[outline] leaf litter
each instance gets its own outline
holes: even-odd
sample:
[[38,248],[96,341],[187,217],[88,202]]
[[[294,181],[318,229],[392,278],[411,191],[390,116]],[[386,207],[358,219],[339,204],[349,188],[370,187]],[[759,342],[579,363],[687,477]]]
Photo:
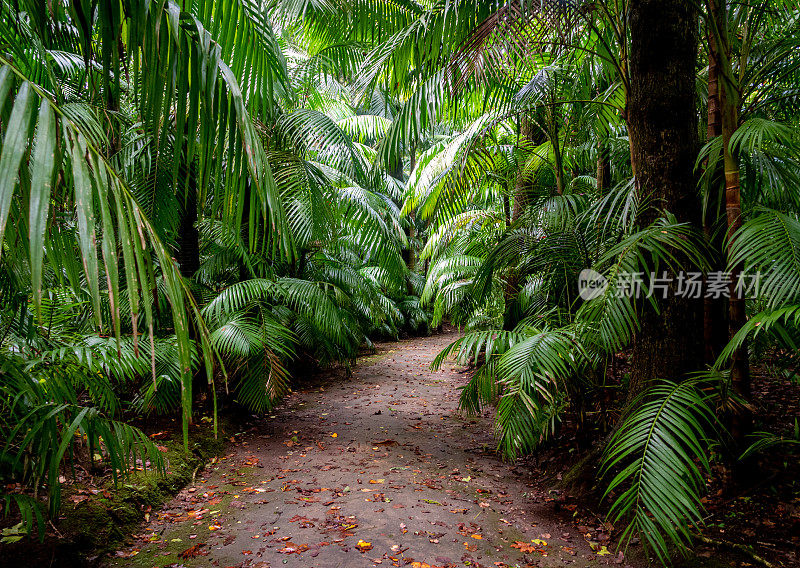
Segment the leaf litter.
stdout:
[[[232,438],[230,453],[210,461],[190,488],[184,489],[164,510],[152,512],[150,522],[130,547],[109,560],[110,566],[230,566],[238,568],[358,566],[409,566],[416,568],[568,566],[578,567],[620,563],[606,540],[595,549],[582,532],[570,529],[571,519],[554,517],[549,492],[530,488],[530,482],[490,452],[480,449],[494,446],[490,420],[461,417],[457,412],[459,392],[467,378],[452,365],[437,373],[427,370],[431,360],[454,336],[446,334],[379,347],[383,353],[391,348],[393,357],[382,357],[369,366],[358,366],[350,379],[335,374],[321,379],[324,385],[301,388],[288,395],[268,420],[251,419]],[[185,545],[203,533],[203,542]],[[586,533],[596,540],[596,531]]]

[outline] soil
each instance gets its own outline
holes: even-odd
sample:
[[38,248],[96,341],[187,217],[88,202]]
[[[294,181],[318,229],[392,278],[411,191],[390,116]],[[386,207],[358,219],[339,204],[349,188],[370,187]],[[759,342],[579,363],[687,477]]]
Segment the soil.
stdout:
[[457,336],[452,333],[379,345],[375,355],[362,359],[349,379],[333,373],[288,396],[269,416],[252,423],[233,438],[227,454],[217,459],[160,511],[151,513],[150,522],[134,537],[134,542],[108,560],[108,567],[186,566],[257,567],[299,566],[315,568],[394,566],[431,567],[495,567],[628,565],[628,558],[579,531],[571,520],[571,511],[555,506],[559,494],[532,482],[526,471],[497,458],[490,418],[466,416],[457,413],[459,390],[468,380],[462,369],[446,364],[441,371],[428,370],[433,357]]

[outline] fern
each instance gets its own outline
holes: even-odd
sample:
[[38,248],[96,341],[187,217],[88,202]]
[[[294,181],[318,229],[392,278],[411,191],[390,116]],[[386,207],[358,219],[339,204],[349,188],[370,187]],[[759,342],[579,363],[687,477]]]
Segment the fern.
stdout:
[[622,542],[628,543],[635,534],[645,541],[663,563],[667,563],[671,544],[684,551],[692,542],[692,530],[703,523],[701,497],[705,487],[704,473],[709,472],[708,452],[710,432],[717,422],[707,396],[695,380],[680,383],[662,383],[651,388],[631,403],[629,413],[609,442],[602,461],[601,476],[612,476],[603,496],[613,498],[609,514],[614,524],[624,520],[627,524],[621,535]]

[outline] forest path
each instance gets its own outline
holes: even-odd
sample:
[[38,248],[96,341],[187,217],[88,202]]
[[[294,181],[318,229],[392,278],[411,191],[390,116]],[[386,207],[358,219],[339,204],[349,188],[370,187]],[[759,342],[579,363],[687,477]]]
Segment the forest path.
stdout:
[[[151,513],[151,521],[135,544],[107,562],[112,566],[202,566],[338,568],[387,566],[440,567],[592,566],[614,562],[614,555],[598,555],[573,527],[553,515],[545,489],[526,484],[525,477],[494,455],[490,421],[457,414],[459,388],[468,378],[448,362],[441,371],[429,371],[430,360],[458,335],[444,334],[379,345],[377,355],[361,358],[351,378],[324,377],[287,397],[272,415],[237,437],[228,454],[197,476],[195,484],[182,490],[163,510]],[[531,545],[527,554],[510,545],[520,541]]]

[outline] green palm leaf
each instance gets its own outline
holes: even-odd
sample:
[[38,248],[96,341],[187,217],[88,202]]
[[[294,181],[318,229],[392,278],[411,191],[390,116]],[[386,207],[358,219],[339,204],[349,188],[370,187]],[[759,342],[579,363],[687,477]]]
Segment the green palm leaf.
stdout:
[[702,506],[700,501],[705,485],[704,472],[708,471],[708,433],[715,423],[715,418],[707,397],[693,380],[681,383],[665,383],[655,386],[631,404],[632,410],[610,441],[603,458],[602,475],[613,475],[604,495],[613,497],[610,513],[613,522],[628,521],[621,538],[626,543],[636,534],[650,546],[665,564],[669,554],[669,545],[673,544],[683,549],[690,544],[692,530],[702,523]]

